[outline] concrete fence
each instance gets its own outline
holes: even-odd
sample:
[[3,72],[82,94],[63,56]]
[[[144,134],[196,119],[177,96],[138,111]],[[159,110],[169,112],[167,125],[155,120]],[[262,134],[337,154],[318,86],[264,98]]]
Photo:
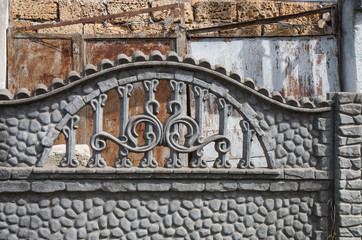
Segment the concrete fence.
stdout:
[[[361,196],[361,176],[362,94],[332,93],[324,100],[283,98],[280,94],[255,85],[251,79],[242,80],[237,74],[226,72],[222,66],[212,66],[205,60],[198,61],[187,55],[181,59],[173,51],[164,56],[155,50],[149,56],[137,51],[131,58],[120,54],[115,61],[103,60],[98,67],[87,65],[82,73],[70,72],[66,80],[54,79],[51,86],[38,85],[33,92],[21,88],[13,97],[6,89],[0,91],[0,192],[0,238],[53,239],[257,239],[323,239],[336,236],[340,239],[360,239],[362,235]],[[80,167],[74,153],[77,132],[78,112],[88,106],[93,109],[93,131],[90,143],[93,153],[86,167]],[[120,102],[119,119],[119,135],[115,136],[103,131],[103,106]],[[217,104],[218,127],[212,135],[204,136],[205,114],[204,100],[212,95]],[[66,140],[67,152],[57,167],[45,167],[51,149],[58,137],[63,134]],[[132,90],[138,83],[145,92],[140,113],[129,116],[129,100],[132,96]],[[158,95],[157,88],[160,82],[168,82],[170,97],[166,103],[167,114],[164,120],[160,120]],[[111,167],[101,154],[111,141],[120,147],[114,154],[115,164]],[[251,150],[258,142],[267,164],[261,169],[251,156]],[[214,145],[215,160],[210,164],[203,160],[204,147],[209,144]],[[154,155],[158,147],[167,148],[169,155],[162,164]],[[232,112],[234,120],[239,117],[240,126],[234,131],[228,132],[229,117]],[[232,151],[241,151],[242,158],[234,160],[229,157]],[[242,142],[234,142],[230,133],[243,135]],[[119,98],[112,99],[106,94],[116,90]],[[142,155],[138,163],[132,159],[133,153]]]

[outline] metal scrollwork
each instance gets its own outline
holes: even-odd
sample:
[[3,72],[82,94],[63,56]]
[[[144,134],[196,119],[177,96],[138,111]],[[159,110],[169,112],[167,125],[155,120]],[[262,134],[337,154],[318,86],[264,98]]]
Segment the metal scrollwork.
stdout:
[[[92,149],[99,152],[105,149],[106,146],[105,141],[110,140],[119,145],[120,149],[120,160],[116,166],[121,167],[130,167],[131,163],[126,161],[122,163],[122,159],[127,159],[128,151],[140,153],[144,152],[145,154],[140,163],[140,167],[157,167],[157,163],[153,156],[153,148],[157,146],[162,140],[162,125],[156,116],[159,110],[159,105],[155,98],[155,92],[159,83],[156,79],[152,81],[144,81],[143,85],[146,93],[146,101],[144,105],[144,113],[134,116],[130,118],[125,128],[121,128],[120,132],[121,136],[118,138],[108,133],[102,131],[95,134],[91,137],[90,142]],[[143,137],[145,140],[145,144],[141,146],[138,145],[136,128],[140,123],[145,123],[145,130]],[[121,118],[122,127],[127,120],[124,114]],[[130,94],[131,88],[126,86],[128,93],[126,94]],[[120,89],[122,96],[126,96],[122,92],[122,88]],[[128,105],[128,102],[124,103]]]
[[[226,155],[229,150],[230,150],[231,144],[229,139],[225,138],[224,139],[219,141],[215,142],[215,149],[218,153],[219,157],[215,160],[214,165],[215,168],[230,168],[231,164],[226,160]],[[219,134],[223,136],[227,135],[226,134],[227,128],[227,117],[231,116],[232,106],[229,104],[227,104],[226,100],[222,98],[218,98],[217,100],[219,112]]]
[[[179,124],[174,121],[176,116],[180,115],[182,111],[180,99],[185,86],[184,82],[179,82],[172,80],[168,82],[171,90],[171,101],[167,105],[167,113],[171,115],[165,123],[165,133],[169,131],[172,136],[173,141],[178,142],[180,138],[179,129]],[[177,168],[181,168],[183,165],[182,161],[179,157],[179,153],[176,149],[170,148],[170,157],[166,160],[165,167],[168,168],[174,167]],[[168,142],[166,137],[164,142]],[[170,128],[167,126],[170,125]]]
[[[127,86],[119,86],[117,89],[120,101],[120,120],[119,139],[125,138],[124,137],[128,120],[129,99],[133,90],[133,85],[129,84],[125,85]],[[119,157],[118,157],[114,166],[117,167],[125,167],[127,168],[132,167],[132,163],[128,157],[127,157],[129,153],[128,149],[124,147],[121,145],[119,145]],[[127,139],[123,139],[124,142]]]
[[[103,125],[103,109],[105,105],[105,103],[107,99],[107,95],[105,94],[101,94],[96,98],[91,100],[90,104],[94,113],[93,134],[96,134],[102,131]],[[106,143],[104,140],[100,139],[96,139],[94,143],[92,144],[96,147],[94,148],[93,149],[93,155],[88,162],[88,167],[106,167],[106,163],[102,157],[101,155],[101,151],[98,151],[95,149],[100,148],[104,148],[106,147]]]
[[66,154],[62,159],[60,162],[60,166],[63,167],[78,167],[80,162],[76,159],[75,154],[76,134],[76,129],[78,128],[78,124],[80,119],[79,116],[75,115],[75,116],[71,117],[68,122],[66,126],[63,127],[62,131],[66,140]]
[[254,138],[256,133],[252,125],[248,122],[244,120],[243,119],[240,123],[240,125],[244,134],[243,137],[243,158],[241,159],[240,160],[238,164],[238,168],[253,168],[255,167],[252,160],[251,159],[251,148],[252,142]]
[[[198,144],[202,143],[203,138],[203,134],[204,112],[204,103],[208,94],[208,90],[206,89],[202,89],[201,87],[197,86],[193,86],[192,89],[193,92],[195,97],[195,119],[199,127],[199,137],[197,141]],[[198,167],[202,168],[206,168],[207,166],[206,161],[202,160],[203,152],[203,148],[200,148],[200,149],[194,152],[193,151],[192,157],[190,161],[189,166],[194,168]]]

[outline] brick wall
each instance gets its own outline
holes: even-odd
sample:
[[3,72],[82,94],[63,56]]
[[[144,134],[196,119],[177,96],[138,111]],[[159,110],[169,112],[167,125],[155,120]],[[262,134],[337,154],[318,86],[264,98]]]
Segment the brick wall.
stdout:
[[[11,8],[11,22],[15,27],[35,25],[41,23],[50,23],[73,20],[90,17],[119,13],[170,4],[179,2],[175,0],[155,0],[151,1],[145,0],[111,0],[105,1],[99,0],[13,0]],[[191,29],[220,25],[220,24],[240,22],[273,17],[316,9],[320,7],[317,3],[262,1],[204,1],[186,0],[184,16],[186,28]],[[75,33],[92,34],[128,34],[133,33],[156,34],[169,34],[174,32],[175,27],[180,21],[180,12],[178,9],[173,11],[168,10],[139,15],[131,17],[114,19],[108,21],[88,24],[80,24],[56,28],[38,30],[39,33],[71,34]],[[206,36],[256,36],[265,35],[269,36],[304,35],[324,34],[325,30],[317,26],[321,16],[317,15],[305,17],[280,23],[245,27],[241,29],[207,33]]]

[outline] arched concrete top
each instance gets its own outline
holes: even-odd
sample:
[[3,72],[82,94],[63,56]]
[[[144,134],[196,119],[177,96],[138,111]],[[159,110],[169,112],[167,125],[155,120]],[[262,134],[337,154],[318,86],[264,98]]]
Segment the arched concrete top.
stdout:
[[253,79],[242,79],[235,72],[227,73],[224,67],[220,65],[212,66],[206,59],[196,60],[191,55],[186,55],[182,58],[178,56],[175,52],[170,52],[163,56],[159,51],[153,51],[150,55],[146,55],[141,52],[136,51],[131,58],[123,54],[118,55],[113,62],[108,59],[103,59],[97,67],[90,64],[86,65],[82,73],[71,71],[64,81],[58,78],[53,79],[51,86],[47,87],[43,84],[38,84],[32,92],[24,88],[18,90],[14,96],[8,90],[4,89],[0,90],[0,105],[11,105],[28,103],[44,99],[51,96],[67,91],[80,84],[84,84],[89,81],[96,78],[100,78],[104,75],[112,73],[135,69],[141,70],[145,68],[156,68],[160,67],[174,69],[186,70],[207,75],[221,84],[226,83],[233,87],[253,94],[273,104],[291,111],[302,112],[322,112],[331,110],[330,102],[319,98],[312,102],[308,99],[304,98],[298,101],[291,97],[284,98],[277,92],[271,92],[264,87],[256,87]]

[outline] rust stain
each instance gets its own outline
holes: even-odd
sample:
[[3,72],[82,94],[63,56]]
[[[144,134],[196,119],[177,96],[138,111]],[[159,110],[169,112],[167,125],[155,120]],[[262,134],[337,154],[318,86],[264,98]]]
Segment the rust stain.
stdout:
[[172,47],[172,40],[159,40],[137,39],[133,39],[131,40],[118,40],[96,41],[92,40],[86,42],[86,62],[91,64],[96,65],[104,58],[115,59],[117,55],[122,53],[131,56],[135,51],[140,50],[146,54],[150,53],[154,50],[158,50],[165,55],[169,51],[173,50]]
[[[169,51],[173,50],[171,40],[159,40],[137,39],[130,39],[126,40],[91,41],[86,42],[86,62],[95,65],[99,63],[104,57],[113,60],[119,54],[124,54],[131,56],[133,52],[139,50],[147,54],[154,50],[158,50],[165,55]],[[108,92],[108,98],[104,110],[104,115],[103,130],[115,136],[119,137],[119,118],[120,104],[118,100],[118,94],[114,91]],[[129,102],[129,117],[133,116],[137,114],[143,113],[143,107],[146,97],[142,84],[139,83],[134,85],[134,89]],[[169,116],[166,112],[166,105],[170,98],[170,93],[167,81],[160,81],[156,94],[156,99],[160,104],[160,111],[157,117],[162,122]],[[107,141],[107,147],[101,154],[109,166],[113,166],[118,156],[118,145]],[[164,147],[160,146],[154,149],[154,155],[157,160],[159,165],[163,166],[165,160],[165,156],[168,149]],[[88,131],[79,131],[87,134],[82,139],[89,141],[92,134],[92,130],[91,126],[92,122],[92,117],[84,128]],[[144,154],[130,153],[129,156],[134,166],[138,166],[139,162],[142,158]],[[139,146],[140,145],[144,144],[143,136],[144,130],[144,124],[140,124],[137,128]],[[89,142],[81,142],[87,144]]]
[[53,78],[65,78],[68,72],[72,70],[72,49],[71,40],[61,39],[13,39],[12,37],[10,45],[13,46],[9,49],[8,60],[8,74],[9,78],[8,82],[10,92],[15,93],[20,88],[25,88],[32,90],[37,84],[42,83],[49,87]]

